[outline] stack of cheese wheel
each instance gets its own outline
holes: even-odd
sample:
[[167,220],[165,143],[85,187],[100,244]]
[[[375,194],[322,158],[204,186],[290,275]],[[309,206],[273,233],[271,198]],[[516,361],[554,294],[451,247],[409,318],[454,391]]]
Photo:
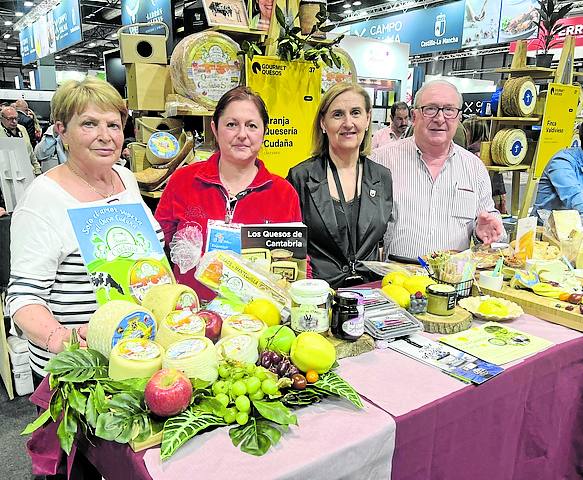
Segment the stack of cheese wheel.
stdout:
[[120,300],[112,300],[98,308],[89,321],[87,340],[89,348],[96,350],[108,357],[113,347],[120,341],[127,338],[142,338],[153,340],[156,334],[157,326],[153,313],[144,307],[131,302]]
[[166,348],[171,344],[188,338],[199,337],[204,337],[205,333],[206,325],[203,319],[189,310],[175,310],[169,314],[159,323],[156,338],[156,342]]
[[258,339],[268,326],[256,317],[252,315],[244,314],[237,314],[229,317],[223,322],[221,332],[221,338],[225,338],[231,336],[235,336],[243,334],[248,334]]
[[149,378],[156,372],[162,368],[163,350],[161,346],[151,340],[143,339],[126,339],[121,341],[111,350],[109,361],[109,377],[115,380],[124,380],[130,378]]
[[520,164],[525,157],[527,152],[528,146],[526,135],[523,130],[515,129],[502,129],[496,133],[491,146],[491,156],[494,163],[503,166],[514,166]]
[[181,149],[178,139],[171,133],[163,131],[159,131],[152,134],[147,142],[146,157],[147,161],[152,165],[165,165],[177,156]]
[[195,378],[212,383],[218,378],[218,358],[217,351],[211,340],[205,337],[199,337],[186,339],[172,344],[167,348],[163,360],[163,368],[174,368],[183,371],[190,378]]
[[142,306],[152,311],[159,325],[171,312],[177,310],[186,310],[195,311],[199,309],[200,304],[196,292],[187,286],[178,284],[165,284],[163,285],[156,285],[150,288],[143,297]]
[[258,339],[252,335],[246,334],[236,335],[223,338],[215,345],[220,359],[229,359],[245,363],[256,363],[258,358]]
[[534,112],[536,105],[537,97],[537,93],[535,85],[531,77],[519,77],[510,79],[505,82],[501,97],[501,106],[503,114],[507,116],[528,117]]
[[215,108],[218,101],[224,93],[239,85],[241,73],[241,65],[238,55],[239,45],[227,36],[221,33],[205,31],[187,36],[175,46],[170,62],[170,73],[174,89],[178,94],[182,95],[211,110]]
[[324,62],[320,62],[320,64],[322,75],[321,84],[322,92],[326,92],[329,88],[338,83],[356,83],[357,79],[356,72],[356,68],[352,59],[346,51],[338,47],[334,47],[332,50],[337,57],[340,63],[340,67],[333,63],[332,66],[327,66]]

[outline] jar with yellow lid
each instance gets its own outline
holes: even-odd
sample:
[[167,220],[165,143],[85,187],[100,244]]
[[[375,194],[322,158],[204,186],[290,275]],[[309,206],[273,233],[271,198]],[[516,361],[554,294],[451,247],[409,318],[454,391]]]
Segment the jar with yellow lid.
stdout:
[[454,312],[456,300],[456,289],[452,285],[444,284],[434,284],[428,286],[426,290],[427,297],[428,299],[427,312],[434,315],[447,316],[452,315]]

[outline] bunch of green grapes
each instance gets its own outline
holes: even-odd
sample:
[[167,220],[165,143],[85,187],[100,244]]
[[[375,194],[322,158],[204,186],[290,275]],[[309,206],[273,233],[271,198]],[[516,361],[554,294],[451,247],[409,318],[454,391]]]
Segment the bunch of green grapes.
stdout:
[[226,423],[230,424],[236,422],[241,425],[245,425],[249,419],[252,400],[262,400],[265,395],[274,396],[280,394],[276,378],[263,367],[252,364],[234,364],[226,361],[220,363],[218,371],[220,377],[212,386],[212,391],[216,399],[226,407],[226,411],[223,417]]

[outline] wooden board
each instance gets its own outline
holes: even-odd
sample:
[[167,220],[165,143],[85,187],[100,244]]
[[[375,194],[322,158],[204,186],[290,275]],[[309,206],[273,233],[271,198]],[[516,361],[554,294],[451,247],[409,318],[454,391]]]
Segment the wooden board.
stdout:
[[338,359],[355,356],[371,351],[375,349],[374,339],[366,333],[361,336],[358,340],[351,342],[334,337],[329,331],[326,337],[334,346],[336,350],[337,358]]
[[[503,298],[514,302],[521,306],[525,312],[532,315],[547,321],[565,326],[572,329],[583,332],[583,316],[579,311],[579,306],[560,301],[556,299],[537,295],[530,291],[526,290],[515,289],[505,285],[501,291],[495,291],[481,287],[483,294]],[[568,306],[576,307],[571,311],[564,309]]]
[[457,333],[470,328],[472,323],[472,317],[471,313],[456,305],[454,312],[451,316],[441,316],[428,313],[414,315],[423,323],[425,332],[436,333],[446,334]]

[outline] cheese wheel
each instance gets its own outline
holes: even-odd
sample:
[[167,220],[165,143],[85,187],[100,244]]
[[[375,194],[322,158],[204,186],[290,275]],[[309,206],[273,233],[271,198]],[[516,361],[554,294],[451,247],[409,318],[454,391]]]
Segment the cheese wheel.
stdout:
[[190,378],[197,378],[212,383],[218,378],[218,356],[214,345],[211,340],[205,337],[199,337],[179,341],[172,344],[168,347],[164,355],[163,362],[163,368],[174,368],[183,371]]
[[534,111],[536,106],[537,98],[537,94],[536,87],[533,80],[529,78],[527,78],[520,83],[518,88],[517,103],[518,111],[520,114],[520,116],[530,116]]
[[146,158],[150,164],[155,165],[165,164],[169,162],[178,155],[181,149],[178,139],[175,136],[168,132],[160,131],[152,134],[147,143]]
[[175,310],[165,317],[165,318],[158,326],[158,331],[156,337],[156,342],[166,348],[171,344],[188,338],[197,337],[204,337],[205,333],[206,325],[203,319],[189,310]]
[[119,341],[129,338],[143,338],[151,340],[155,338],[157,327],[153,313],[147,309],[134,303],[121,300],[112,300],[98,308],[89,321],[87,340],[89,348],[96,350],[108,358],[112,349]]
[[109,377],[115,380],[124,380],[130,378],[149,378],[156,372],[162,368],[163,350],[161,346],[156,343],[146,339],[128,339],[120,341],[112,350],[109,359]]
[[258,339],[268,326],[256,317],[252,315],[244,314],[239,314],[237,315],[233,315],[227,318],[223,323],[221,330],[221,338],[225,338],[231,336],[235,336],[243,334],[248,334]]
[[142,306],[152,311],[159,325],[172,311],[179,310],[186,310],[195,311],[199,309],[199,300],[196,292],[187,286],[178,284],[167,284],[163,285],[156,285],[150,288],[143,297]]
[[491,150],[492,155],[492,159],[496,164],[506,166],[511,166],[520,164],[525,157],[528,149],[528,144],[525,132],[518,129],[501,129],[494,137]]
[[246,334],[226,337],[217,342],[216,349],[220,359],[229,359],[244,363],[256,363],[258,358],[258,339],[252,335]]

